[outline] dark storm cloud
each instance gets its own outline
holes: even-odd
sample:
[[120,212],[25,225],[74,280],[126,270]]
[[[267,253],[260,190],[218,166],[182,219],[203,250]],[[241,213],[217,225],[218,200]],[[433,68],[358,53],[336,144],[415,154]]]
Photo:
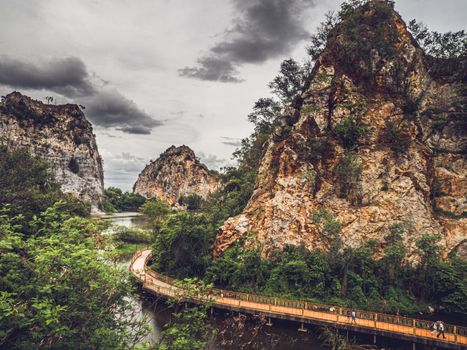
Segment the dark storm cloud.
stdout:
[[86,112],[87,116],[93,121],[95,125],[110,128],[115,128],[123,132],[133,134],[150,134],[153,128],[163,123],[151,118],[147,113],[143,111],[132,101],[128,99],[116,90],[103,88],[107,83],[98,77],[90,75],[86,66],[82,60],[76,57],[56,58],[33,63],[16,59],[3,55],[0,59],[0,85],[4,85],[9,87],[36,90],[46,90],[55,92],[78,101],[87,107]]
[[148,114],[139,108],[135,103],[124,96],[116,90],[112,89],[106,89],[99,92],[85,102],[87,115],[97,125],[105,127],[113,127],[124,132],[134,134],[150,134],[153,128],[162,125],[162,122],[154,119]]
[[39,90],[43,89],[53,91],[68,97],[84,96],[92,94],[96,91],[91,82],[91,77],[85,65],[79,58],[71,57],[56,59],[52,59],[35,63],[14,59],[3,54],[0,58],[0,84],[16,88],[35,89]]
[[239,82],[242,80],[236,77],[238,73],[233,64],[224,58],[211,56],[212,57],[202,57],[197,60],[199,66],[195,67],[187,67],[178,70],[179,75],[198,79],[211,81],[232,82]]
[[232,0],[240,15],[235,19],[233,28],[227,31],[223,40],[212,47],[207,55],[198,59],[196,67],[186,67],[178,71],[180,75],[203,80],[227,82],[239,82],[237,67],[245,63],[261,63],[271,58],[287,54],[297,42],[306,38],[308,34],[304,27],[304,23],[301,17],[301,13],[313,4],[315,0]]

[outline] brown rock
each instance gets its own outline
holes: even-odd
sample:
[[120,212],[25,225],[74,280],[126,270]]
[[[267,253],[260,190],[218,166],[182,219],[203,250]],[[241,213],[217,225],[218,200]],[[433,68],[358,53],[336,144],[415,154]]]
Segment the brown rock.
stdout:
[[180,197],[192,194],[196,194],[204,198],[210,193],[215,191],[220,185],[220,180],[216,172],[210,170],[203,164],[198,159],[190,148],[184,145],[179,147],[172,146],[162,153],[158,159],[152,162],[140,173],[132,191],[148,198],[156,197],[167,201],[171,206],[178,207]]
[[84,201],[91,203],[96,210],[103,197],[103,177],[102,160],[98,151],[91,123],[86,118],[80,108],[75,104],[57,105],[45,104],[39,101],[34,100],[17,92],[13,92],[5,97],[0,104],[0,143],[6,145],[8,149],[25,148],[34,156],[45,159],[51,164],[56,178],[60,185],[63,192],[72,194]]
[[[287,110],[284,118],[298,113],[300,117],[287,127],[279,120],[261,162],[253,194],[242,214],[228,219],[219,230],[214,247],[214,255],[221,254],[237,240],[248,237],[245,245],[258,247],[264,257],[287,244],[302,245],[310,249],[327,249],[332,241],[315,224],[309,216],[318,208],[324,208],[342,223],[342,240],[346,246],[359,246],[371,238],[382,243],[390,225],[401,222],[406,230],[405,238],[409,251],[413,251],[414,239],[425,233],[441,233],[447,253],[454,249],[465,252],[466,230],[466,173],[465,150],[466,130],[465,97],[460,93],[461,81],[434,75],[432,63],[413,40],[400,16],[392,10],[390,18],[384,29],[384,33],[396,33],[384,43],[395,50],[380,51],[374,48],[370,57],[364,56],[357,50],[351,60],[344,55],[353,47],[359,47],[359,43],[346,38],[343,24],[339,24],[314,68],[310,81],[301,94],[304,103],[293,111]],[[367,138],[360,138],[354,151],[361,169],[357,177],[344,184],[335,172],[346,153],[332,127],[351,116],[367,127]],[[393,125],[398,133],[395,138],[387,140],[389,125]],[[372,27],[365,27],[364,33],[370,38],[375,37]],[[368,18],[379,14],[376,10],[365,13]]]

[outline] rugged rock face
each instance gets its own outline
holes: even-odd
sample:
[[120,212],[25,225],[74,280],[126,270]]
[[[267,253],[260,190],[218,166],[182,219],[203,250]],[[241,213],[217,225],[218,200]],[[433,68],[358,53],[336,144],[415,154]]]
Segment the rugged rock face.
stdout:
[[216,173],[210,170],[197,159],[193,151],[188,147],[184,145],[179,147],[172,146],[162,153],[158,159],[152,162],[140,173],[134,186],[133,191],[147,198],[155,197],[166,200],[171,206],[178,207],[180,197],[192,194],[196,194],[204,198],[210,193],[216,190],[220,185],[220,181]]
[[382,249],[389,225],[404,224],[406,245],[413,251],[414,239],[425,233],[441,233],[446,253],[454,249],[464,256],[467,248],[466,191],[466,114],[465,63],[437,60],[427,57],[411,36],[399,15],[386,4],[374,1],[364,8],[358,21],[344,21],[338,24],[328,39],[328,44],[317,61],[302,94],[295,98],[291,106],[278,121],[262,160],[252,197],[241,215],[231,218],[220,228],[214,247],[214,255],[222,254],[234,241],[244,239],[245,245],[258,247],[264,257],[287,244],[302,245],[310,249],[326,249],[335,238],[313,217],[323,209],[341,223],[343,244],[355,247],[370,239],[376,240]]
[[62,105],[50,105],[32,99],[17,92],[13,92],[5,97],[0,104],[0,142],[10,149],[23,148],[27,149],[31,154],[44,159],[52,165],[56,179],[60,184],[63,192],[75,195],[82,200],[90,203],[96,209],[103,197],[103,176],[102,161],[98,151],[91,123],[86,118],[78,106],[70,104]]

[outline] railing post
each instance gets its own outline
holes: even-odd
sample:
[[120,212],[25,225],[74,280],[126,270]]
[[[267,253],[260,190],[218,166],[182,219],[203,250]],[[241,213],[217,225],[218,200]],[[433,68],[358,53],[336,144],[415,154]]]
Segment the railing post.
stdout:
[[413,334],[416,335],[416,320],[414,319],[412,320],[413,326]]
[[376,312],[374,315],[374,328],[378,328],[377,327],[378,314]]
[[454,341],[457,342],[457,326],[455,326],[453,327]]
[[277,298],[274,298],[274,304],[276,307],[277,303]]

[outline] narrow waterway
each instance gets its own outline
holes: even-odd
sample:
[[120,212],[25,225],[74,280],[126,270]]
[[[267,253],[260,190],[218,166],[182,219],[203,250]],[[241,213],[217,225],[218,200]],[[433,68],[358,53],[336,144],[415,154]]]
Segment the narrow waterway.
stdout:
[[[218,334],[209,348],[215,350],[233,349],[280,350],[316,350],[329,349],[320,338],[321,329],[310,325],[305,325],[306,331],[299,331],[300,324],[293,322],[277,320],[272,321],[272,326],[264,325],[264,322],[256,318],[220,310],[214,310],[211,315],[210,320],[211,325],[217,330]],[[147,318],[151,331],[145,340],[154,343],[159,340],[165,324],[170,321],[173,310],[168,307],[163,300],[149,294],[141,292],[134,301],[134,309],[141,318]],[[114,224],[131,228],[148,229],[148,224],[144,217],[135,213],[120,213],[103,217],[103,219]],[[411,349],[413,344],[380,338],[376,341],[380,348],[393,349]],[[348,333],[347,336],[360,344],[373,344],[373,337],[357,334]],[[129,266],[129,260],[121,263],[123,268]],[[251,344],[243,348],[239,345],[250,341]],[[263,326],[258,327],[259,323]]]

